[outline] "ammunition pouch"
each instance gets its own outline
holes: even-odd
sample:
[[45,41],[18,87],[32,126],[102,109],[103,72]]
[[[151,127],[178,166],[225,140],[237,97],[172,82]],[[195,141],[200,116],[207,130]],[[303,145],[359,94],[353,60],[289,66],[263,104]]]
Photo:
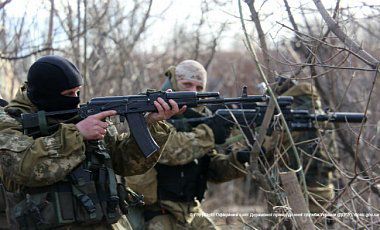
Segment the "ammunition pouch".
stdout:
[[20,229],[47,229],[61,226],[73,223],[84,225],[89,225],[102,222],[103,216],[101,205],[97,197],[95,184],[92,180],[90,182],[79,185],[75,185],[68,182],[61,182],[47,187],[25,190],[28,192],[23,200],[15,205],[13,209],[14,215],[19,225]]
[[66,179],[49,186],[34,188],[23,188],[24,198],[21,202],[17,203],[13,209],[13,213],[19,225],[19,229],[48,229],[73,224],[86,226],[96,224],[110,224],[115,223],[120,219],[119,198],[117,191],[115,174],[110,166],[110,158],[104,147],[100,145],[95,147],[91,146],[86,147],[88,154],[85,162],[80,165],[69,174]]
[[46,193],[41,193],[33,195],[27,194],[25,199],[18,203],[13,209],[14,215],[19,225],[19,229],[46,229],[51,228],[57,226],[55,218],[56,218],[55,211],[54,203],[51,201],[51,197],[49,197],[49,193],[45,192]]
[[73,207],[75,216],[68,216],[70,219],[74,217],[77,222],[85,224],[93,224],[101,222],[103,217],[102,209],[101,204],[97,195],[95,183],[93,181],[89,181],[79,185],[72,185],[72,192],[71,197],[74,197],[75,199],[71,198],[73,201]]

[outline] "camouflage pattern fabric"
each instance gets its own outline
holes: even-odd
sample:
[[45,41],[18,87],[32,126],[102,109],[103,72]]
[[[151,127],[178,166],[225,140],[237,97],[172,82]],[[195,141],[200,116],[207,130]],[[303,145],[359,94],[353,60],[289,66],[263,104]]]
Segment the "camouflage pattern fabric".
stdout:
[[[205,124],[201,124],[195,127],[189,132],[181,132],[177,131],[173,125],[169,124],[171,134],[168,140],[167,144],[159,161],[160,163],[168,165],[183,165],[191,162],[195,159],[202,157],[209,152],[215,147],[213,130]],[[211,111],[204,106],[200,106],[194,109],[195,111],[206,116],[211,115]]]
[[169,137],[170,130],[168,124],[160,121],[148,127],[153,138],[160,147],[160,151],[158,151],[147,158],[145,158],[133,137],[129,137],[126,133],[122,133],[117,135],[106,135],[104,140],[111,152],[111,156],[115,173],[124,176],[129,176],[143,174],[155,165],[161,155],[162,152],[165,148],[165,144]]
[[[16,109],[25,113],[36,112],[36,109],[26,95],[26,88],[22,87],[18,92],[15,99],[4,109],[0,107],[0,177],[9,191],[17,191],[21,185],[29,187],[38,187],[52,184],[61,180],[78,165],[85,159],[85,143],[82,136],[76,128],[74,124],[60,124],[58,130],[51,135],[34,139],[23,134],[20,122],[10,116],[5,112],[11,109]],[[111,153],[115,173],[125,176],[140,174],[145,172],[154,166],[160,156],[162,150],[155,153],[147,159],[142,154],[133,137],[123,134],[114,133],[111,125],[104,140]],[[153,137],[159,146],[164,146],[169,136],[170,130],[165,122],[159,122],[149,127]],[[94,229],[93,225],[90,229]]]
[[[215,147],[212,130],[205,124],[196,126],[191,132],[177,132],[174,127],[171,127],[172,131],[169,138],[166,146],[159,161],[161,164],[172,165],[181,165],[189,163],[207,154],[211,157],[210,164],[207,171],[207,181],[215,183],[219,183],[245,176],[245,168],[241,163],[236,160],[236,151],[230,155],[218,154],[213,148]],[[157,200],[157,171],[153,168],[145,174],[126,178],[127,185],[135,191],[144,195],[148,210],[152,206],[158,206],[163,208],[167,211],[168,215],[160,215],[155,217],[146,224],[148,229],[216,229],[211,220],[204,216],[200,215],[202,212],[199,201],[189,202],[175,202],[168,200]],[[202,111],[208,114],[211,112],[204,108],[198,108],[198,112]]]
[[[7,195],[7,193],[1,179],[0,180],[0,228],[9,229],[8,219],[6,214],[6,210],[8,206]],[[1,94],[0,95],[0,108],[5,106],[7,105],[7,101],[3,100]],[[0,173],[1,171],[1,164],[0,166]]]
[[[18,121],[8,115],[2,108],[0,111],[0,159],[2,163],[2,172],[6,180],[9,178],[18,184],[22,184],[29,187],[42,186],[52,184],[63,179],[70,171],[83,161],[85,157],[84,152],[85,148],[82,136],[73,124],[61,124],[58,130],[53,134],[49,136],[34,139],[25,135],[23,135],[21,125]],[[153,166],[160,156],[160,152],[157,152],[147,159],[142,154],[134,139],[124,134],[117,135],[108,133],[104,140],[111,151],[114,169],[117,174],[126,176],[144,173]],[[16,97],[6,108],[17,108],[25,112],[34,112],[36,111],[27,97],[25,90],[21,90]],[[170,131],[167,125],[163,122],[159,122],[149,128],[158,145],[163,146],[167,140]]]
[[204,215],[202,215],[203,213],[203,211],[201,210],[197,213],[201,215],[196,215],[193,220],[191,224],[191,229],[207,229],[211,230],[214,229],[216,230],[221,229],[217,226],[216,226],[210,218]]
[[[184,203],[180,202],[164,201],[160,203],[162,207],[166,210],[170,210],[170,213],[162,215],[157,216],[145,223],[146,229],[208,229],[220,229],[204,214],[199,201],[195,200],[194,202]],[[183,215],[184,212],[188,212],[188,215]]]
[[[167,143],[163,149],[159,162],[168,165],[183,165],[203,156],[212,150],[215,145],[212,131],[208,126],[203,124],[199,125],[192,130],[192,132],[179,132],[170,124],[168,124],[171,132]],[[144,174],[132,176],[126,178],[128,186],[133,190],[140,194],[144,194],[144,200],[146,204],[154,204],[157,200],[157,171],[153,168]],[[211,111],[206,110],[204,106],[195,109],[199,112],[208,113]]]
[[214,139],[212,130],[206,124],[201,124],[196,127],[190,132],[177,132],[175,128],[170,124],[170,128],[172,132],[169,138],[168,143],[169,143],[164,150],[162,156],[158,162],[169,165],[183,165],[203,156],[208,152],[214,147]]
[[112,229],[115,230],[133,230],[133,229],[126,216],[124,214],[119,220],[117,223],[113,224],[112,225]]
[[[200,205],[198,201],[194,202],[185,203],[169,201],[170,200],[158,200],[157,197],[157,177],[156,179],[157,171],[153,168],[147,172],[147,173],[126,178],[128,186],[137,192],[144,195],[144,200],[147,205],[153,205],[158,203],[173,216],[180,223],[184,223],[191,224],[195,216],[201,224],[201,219],[206,217],[198,215],[201,210]],[[235,153],[229,155],[219,154],[213,151],[207,154],[211,155],[211,160],[207,175],[208,181],[215,183],[220,183],[245,176],[245,168],[241,163],[237,161]],[[208,219],[204,222],[209,223]],[[161,219],[159,218],[155,220]]]
[[[329,201],[333,199],[334,195],[334,187],[332,183],[332,174],[333,168],[327,153],[322,150],[319,145],[320,140],[316,131],[299,131],[291,133],[297,147],[305,174],[306,182],[310,196],[311,196],[318,201],[321,206],[326,206]],[[315,87],[308,83],[302,82],[293,86],[282,94],[284,96],[294,96],[294,102],[292,105],[292,109],[299,109],[308,110],[311,112],[321,113],[321,104],[318,93]],[[268,153],[272,152],[276,145],[281,144],[284,146],[280,147],[280,152],[287,149],[287,164],[296,170],[297,163],[289,142],[285,136],[284,140],[280,143],[273,141],[275,137],[265,139],[265,147],[268,151]],[[321,208],[311,200],[309,200],[309,208],[311,212],[323,212]],[[329,154],[333,154],[335,151],[330,148]]]
[[313,199],[309,198],[309,209],[311,213],[322,213],[324,212],[322,208],[319,206],[325,207],[327,206],[329,202],[333,200],[335,196],[334,190],[334,186],[331,182],[325,186],[321,186],[315,187],[307,186],[308,192],[309,192],[309,196],[313,197]]
[[150,205],[156,203],[157,201],[157,171],[153,168],[152,168],[145,173],[140,175],[138,175],[126,177],[127,185],[134,191],[140,194],[144,195],[144,201],[146,205]]
[[155,217],[151,220],[146,223],[145,225],[145,229],[150,230],[170,230],[181,229],[186,229],[186,226],[181,226],[175,218],[174,216],[168,214],[166,215],[160,215]]
[[232,153],[228,155],[216,153],[216,151],[214,151],[208,154],[212,156],[207,176],[208,177],[208,181],[215,183],[220,183],[229,181],[234,179],[243,177],[246,175],[246,171],[244,166],[237,160],[236,152],[232,152]]
[[4,110],[0,109],[0,119],[4,119],[0,124],[0,158],[2,169],[3,179],[6,185],[10,183],[9,180],[29,187],[42,186],[52,184],[61,180],[74,168],[85,159],[84,150],[84,145],[83,138],[73,124],[62,125],[57,132],[50,136],[39,138],[35,140],[31,137],[23,135],[18,122],[5,113]]
[[[173,216],[169,215],[161,215],[155,217],[151,220],[146,223],[145,228],[148,230],[187,230],[194,229],[192,230],[204,229],[208,229],[210,230],[215,229],[215,230],[219,229],[212,221],[212,220],[205,216],[199,216],[195,216],[191,224],[184,224],[177,221]],[[199,214],[201,215],[201,213],[197,213]]]

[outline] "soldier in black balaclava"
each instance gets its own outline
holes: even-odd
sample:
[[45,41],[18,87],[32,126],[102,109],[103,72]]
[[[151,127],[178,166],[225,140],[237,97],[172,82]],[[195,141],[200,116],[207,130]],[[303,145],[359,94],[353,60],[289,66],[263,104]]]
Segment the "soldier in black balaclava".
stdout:
[[32,103],[36,105],[39,110],[52,111],[71,109],[76,108],[80,101],[79,95],[69,96],[65,96],[61,94],[63,91],[75,88],[80,86],[84,83],[82,77],[77,68],[70,62],[66,59],[58,56],[45,56],[38,60],[30,67],[27,78],[27,94]]
[[[136,175],[144,173],[154,166],[160,157],[161,151],[155,151],[148,159],[142,153],[133,136],[117,132],[113,124],[105,119],[118,113],[113,110],[105,111],[86,117],[79,121],[72,119],[68,120],[61,115],[55,119],[45,118],[43,111],[75,110],[80,102],[78,93],[82,82],[82,78],[77,68],[65,58],[56,56],[46,56],[39,59],[30,67],[27,78],[27,84],[21,86],[16,95],[5,109],[0,108],[0,178],[8,192],[17,192],[17,196],[13,196],[7,210],[11,225],[9,229],[112,229],[111,224],[120,222],[122,229],[128,229],[125,220],[121,219],[120,206],[124,207],[124,200],[119,199],[122,195],[116,180],[116,174],[123,176]],[[167,104],[161,97],[153,102],[157,111],[146,114],[145,119],[152,136],[159,146],[163,149],[171,131],[168,125],[163,121],[180,112],[184,112],[185,106],[180,110],[175,100],[170,100]],[[30,113],[37,114],[39,129],[36,135],[25,135],[25,129],[22,115]]]

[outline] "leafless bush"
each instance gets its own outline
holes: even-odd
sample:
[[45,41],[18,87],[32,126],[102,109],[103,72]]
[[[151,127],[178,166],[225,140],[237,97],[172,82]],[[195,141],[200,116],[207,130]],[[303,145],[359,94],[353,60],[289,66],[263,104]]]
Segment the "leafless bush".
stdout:
[[[380,5],[357,0],[351,5],[339,0],[326,13],[319,1],[284,2],[246,0],[242,2],[244,10],[243,17],[246,31],[239,30],[236,43],[247,33],[244,46],[252,45],[257,56],[255,61],[249,49],[223,50],[223,35],[241,26],[239,16],[229,13],[229,5],[223,1],[200,1],[200,16],[196,18],[184,15],[183,21],[179,21],[166,41],[162,41],[162,47],[149,49],[144,47],[151,42],[149,34],[159,18],[171,10],[169,6],[161,12],[152,14],[153,0],[122,1],[118,0],[97,1],[30,1],[20,16],[12,15],[11,7],[17,7],[17,1],[7,1],[0,2],[0,88],[2,96],[9,100],[26,78],[26,72],[31,63],[43,54],[58,54],[67,57],[79,67],[86,79],[82,95],[84,100],[96,96],[130,94],[139,92],[148,88],[160,88],[163,81],[163,73],[168,66],[174,65],[184,59],[196,59],[206,66],[209,76],[208,91],[221,91],[222,95],[238,96],[242,85],[247,85],[251,94],[260,93],[255,86],[264,79],[259,70],[259,66],[272,87],[276,74],[291,76],[301,81],[307,81],[315,85],[322,98],[323,107],[335,111],[362,112],[367,114],[367,122],[362,125],[336,125],[332,131],[321,132],[318,141],[322,147],[331,145],[328,134],[335,133],[337,152],[329,152],[339,182],[336,197],[331,203],[331,210],[336,213],[366,213],[379,214],[379,200],[380,122],[380,111],[377,100],[380,96],[378,77],[378,67],[380,52],[378,43],[380,23],[379,19]],[[256,183],[247,177],[221,185],[210,185],[205,205],[206,211],[266,212],[267,193]],[[379,217],[354,216],[337,218],[337,225],[343,228],[356,226],[362,228],[375,228],[379,226]],[[227,227],[231,224],[242,224],[247,227],[268,226],[267,218],[218,218],[217,222]],[[281,170],[277,165],[263,165],[273,173],[266,175],[272,184],[280,184],[277,172]],[[208,20],[208,16],[217,9],[226,9],[228,17],[217,22]],[[283,192],[279,195],[284,211],[287,207],[285,196]],[[279,226],[281,219],[270,219],[272,226]],[[268,11],[268,6],[278,6],[280,11]],[[188,21],[194,22],[189,27]],[[225,197],[222,203],[220,197]],[[281,12],[282,18],[277,17]]]

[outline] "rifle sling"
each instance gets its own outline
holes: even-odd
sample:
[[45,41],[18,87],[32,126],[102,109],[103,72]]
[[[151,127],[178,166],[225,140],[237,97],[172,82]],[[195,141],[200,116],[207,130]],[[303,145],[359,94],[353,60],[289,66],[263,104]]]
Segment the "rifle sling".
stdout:
[[49,135],[48,127],[47,123],[46,114],[46,112],[42,110],[37,112],[38,116],[39,130],[40,128],[41,134],[42,136],[46,136]]

